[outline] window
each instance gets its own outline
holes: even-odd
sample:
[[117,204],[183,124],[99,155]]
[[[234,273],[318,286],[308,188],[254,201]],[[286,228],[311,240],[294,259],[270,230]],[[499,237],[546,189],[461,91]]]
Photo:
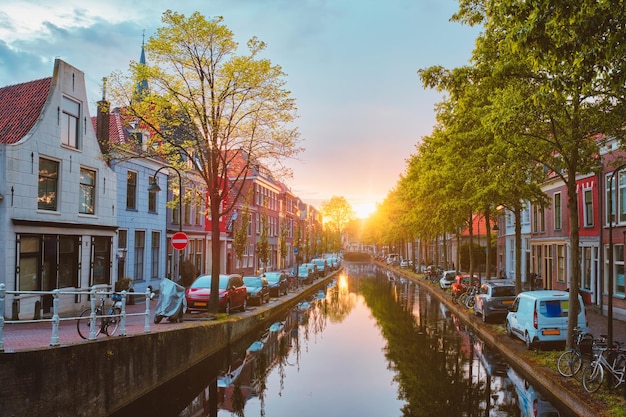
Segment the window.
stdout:
[[144,260],[145,238],[145,231],[135,231],[135,243],[134,276],[134,280],[139,281],[144,280]]
[[[154,191],[149,191],[148,194],[148,211],[152,213],[156,213],[157,211],[157,199],[156,192]],[[155,176],[150,176],[149,179],[149,184],[153,184],[155,180]]]
[[127,249],[127,239],[128,231],[121,228],[118,232],[118,249]]
[[95,188],[96,172],[85,168],[80,168],[80,192],[79,213],[84,214],[95,214]]
[[557,245],[556,250],[557,248],[557,281],[561,283],[565,281],[565,246],[563,245]]
[[130,210],[136,210],[136,200],[137,178],[137,173],[132,171],[127,171],[127,179],[126,202],[126,208]]
[[184,212],[183,211],[184,220],[184,224],[186,225],[190,225],[191,219],[191,210],[192,206],[191,202],[193,193],[189,190],[186,190],[185,193],[183,200],[184,208],[183,206]]
[[80,107],[80,103],[77,102],[66,97],[63,97],[61,125],[61,144],[74,148],[79,148],[79,142],[78,138],[79,134]]
[[591,290],[592,280],[592,251],[593,247],[582,247],[582,261],[583,267],[581,273],[582,273],[581,282],[581,288],[585,290]]
[[592,189],[585,189],[584,192],[584,227],[593,227],[594,223],[593,214],[594,216],[593,209],[593,196]]
[[104,236],[96,236],[92,238],[92,246],[93,250],[92,255],[92,285],[101,284],[111,284],[111,238]]
[[80,239],[78,236],[60,236],[59,241],[59,281],[58,288],[75,287],[80,287],[79,283],[78,274]]
[[38,196],[38,209],[44,210],[57,211],[58,180],[59,162],[41,158],[39,160]]
[[626,222],[626,171],[621,171],[619,174],[619,197],[615,199],[619,201],[619,205],[617,208],[619,215],[619,222]]
[[557,230],[561,230],[562,226],[561,213],[561,194],[559,193],[555,193],[554,196],[553,200],[554,208],[554,229]]
[[545,232],[545,209],[544,207],[540,207],[540,228],[540,232]]
[[160,244],[161,234],[157,231],[153,231],[151,241],[151,278],[159,278],[159,262]]
[[23,235],[18,238],[20,260],[19,261],[19,291],[34,291],[40,289],[40,248],[41,236],[23,236]]

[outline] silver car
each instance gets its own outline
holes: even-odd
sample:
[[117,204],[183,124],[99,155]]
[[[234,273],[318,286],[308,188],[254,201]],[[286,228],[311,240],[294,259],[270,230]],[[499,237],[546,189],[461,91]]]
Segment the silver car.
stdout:
[[456,270],[448,270],[443,272],[442,276],[439,282],[442,289],[448,289],[455,282],[455,278],[457,274]]

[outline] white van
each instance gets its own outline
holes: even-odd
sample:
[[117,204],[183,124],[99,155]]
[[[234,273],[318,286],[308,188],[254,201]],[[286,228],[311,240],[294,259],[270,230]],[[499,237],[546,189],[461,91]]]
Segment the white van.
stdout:
[[387,265],[396,265],[399,261],[399,254],[395,253],[391,253],[387,255],[386,261]]
[[[524,341],[529,349],[535,344],[556,343],[566,343],[568,322],[569,302],[569,293],[565,291],[545,290],[538,290],[519,293],[506,317],[506,327],[508,335],[517,337]],[[583,301],[579,293],[578,298],[579,306],[578,311],[578,325],[584,332],[588,331]]]

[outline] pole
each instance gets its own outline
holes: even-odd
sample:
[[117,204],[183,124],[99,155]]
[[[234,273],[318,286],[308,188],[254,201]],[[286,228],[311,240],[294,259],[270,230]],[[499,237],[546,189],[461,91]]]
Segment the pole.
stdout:
[[[160,187],[158,187],[157,180],[157,176],[160,171],[166,168],[175,171],[178,177],[179,183],[179,220],[178,218],[179,226],[179,232],[183,232],[182,223],[183,198],[182,194],[183,190],[182,185],[182,176],[178,170],[174,167],[170,165],[166,165],[161,167],[155,172],[154,177],[154,183],[150,184],[149,191],[153,191],[150,189],[154,186],[156,186],[154,191],[160,191]],[[181,267],[182,269],[183,255],[183,250],[178,250],[179,254],[178,269],[178,282],[180,282],[182,278]]]

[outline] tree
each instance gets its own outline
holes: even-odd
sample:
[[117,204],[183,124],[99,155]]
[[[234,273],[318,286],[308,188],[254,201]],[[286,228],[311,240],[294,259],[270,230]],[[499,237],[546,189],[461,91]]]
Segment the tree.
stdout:
[[[569,275],[570,305],[576,305],[579,289],[579,229],[576,175],[590,173],[598,167],[599,137],[611,136],[620,141],[624,138],[626,63],[623,58],[626,53],[626,37],[623,1],[581,0],[573,3],[565,0],[548,0],[525,2],[509,0],[496,3],[484,0],[460,0],[461,8],[455,19],[471,24],[482,24],[485,29],[478,41],[473,60],[498,83],[492,94],[493,105],[489,117],[484,119],[491,131],[519,154],[526,155],[548,169],[550,174],[561,179],[566,186],[570,228],[569,235]],[[577,310],[572,308],[569,313],[568,332],[568,346],[577,322]]]
[[[117,96],[129,112],[154,132],[148,143],[147,150],[158,149],[159,153],[167,158],[169,164],[184,171],[191,171],[205,182],[208,196],[208,211],[211,224],[212,281],[209,311],[216,312],[218,307],[218,277],[220,273],[220,217],[229,213],[237,202],[250,168],[261,164],[273,170],[276,175],[289,174],[282,162],[300,152],[298,130],[289,126],[296,116],[295,102],[286,88],[282,68],[259,56],[265,48],[264,43],[253,37],[247,42],[248,53],[239,56],[233,34],[222,22],[222,17],[207,19],[196,11],[189,17],[167,10],[162,17],[163,26],[146,43],[147,64],[131,63],[131,77],[118,74],[111,77],[118,80]],[[149,88],[138,90],[134,86],[145,81]]]
[[330,200],[322,203],[320,210],[325,220],[325,224],[329,227],[330,230],[334,232],[335,236],[338,240],[338,245],[333,249],[340,249],[341,243],[341,238],[346,227],[355,217],[355,213],[349,202],[343,196],[333,196]]

